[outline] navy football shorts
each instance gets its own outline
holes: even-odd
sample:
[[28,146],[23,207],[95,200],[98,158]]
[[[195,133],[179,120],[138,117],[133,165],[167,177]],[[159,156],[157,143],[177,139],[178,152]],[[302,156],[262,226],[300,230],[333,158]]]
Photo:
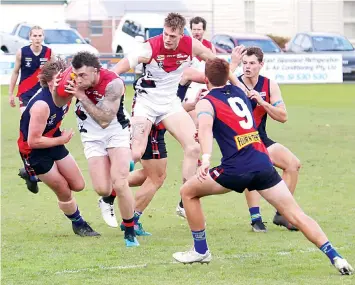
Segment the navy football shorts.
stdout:
[[33,149],[30,154],[26,155],[20,153],[25,166],[26,171],[28,172],[30,176],[39,175],[44,174],[50,171],[53,166],[55,161],[60,160],[66,157],[70,153],[63,145],[42,149]]
[[166,131],[166,129],[157,129],[153,127],[149,135],[146,149],[141,159],[143,160],[158,159],[167,158],[167,152],[165,140],[164,136]]
[[261,171],[251,172],[240,174],[233,173],[231,170],[223,168],[223,165],[210,169],[210,176],[219,184],[225,188],[235,191],[239,193],[243,193],[246,188],[250,191],[255,190],[264,190],[272,187],[278,184],[282,179],[274,167],[269,167]]

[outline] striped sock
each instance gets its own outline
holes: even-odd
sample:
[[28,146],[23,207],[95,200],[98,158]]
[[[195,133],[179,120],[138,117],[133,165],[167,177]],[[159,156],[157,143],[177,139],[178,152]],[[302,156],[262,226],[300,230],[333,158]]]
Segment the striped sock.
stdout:
[[258,221],[262,221],[262,218],[260,212],[260,208],[258,207],[251,207],[253,208],[249,208],[249,210],[251,218],[252,223],[254,223]]
[[75,226],[79,226],[83,225],[85,221],[83,219],[78,208],[77,208],[76,212],[70,215],[68,215],[64,214],[69,218],[67,219],[70,219]]

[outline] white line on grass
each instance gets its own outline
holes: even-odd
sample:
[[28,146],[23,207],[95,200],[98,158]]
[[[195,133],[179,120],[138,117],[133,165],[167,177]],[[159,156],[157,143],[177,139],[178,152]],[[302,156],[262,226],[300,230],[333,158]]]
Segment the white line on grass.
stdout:
[[[56,272],[57,275],[64,274],[73,274],[83,272],[89,272],[101,270],[125,270],[143,268],[150,266],[165,265],[177,264],[177,261],[171,261],[173,262],[159,263],[149,263],[132,265],[114,266],[100,266],[70,270],[65,270]],[[266,255],[271,255],[268,253],[245,253],[241,254],[232,255],[227,257],[215,257],[214,259],[220,260],[241,259],[256,258],[260,258]],[[298,253],[312,253],[320,250],[313,247],[309,248],[302,250],[295,251]],[[286,251],[275,252],[276,256],[277,255],[287,256],[292,255],[292,252]]]

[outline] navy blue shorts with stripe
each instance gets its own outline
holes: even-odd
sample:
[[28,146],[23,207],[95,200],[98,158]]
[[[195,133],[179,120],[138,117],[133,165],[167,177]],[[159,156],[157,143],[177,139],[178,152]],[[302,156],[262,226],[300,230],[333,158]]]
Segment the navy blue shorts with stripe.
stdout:
[[53,166],[55,161],[60,160],[66,157],[69,153],[69,152],[64,145],[55,146],[50,148],[40,149],[33,149],[30,154],[26,155],[20,153],[22,159],[24,163],[25,168],[28,174],[32,177],[38,175],[44,174],[50,171]]
[[152,129],[149,135],[146,149],[141,159],[143,160],[158,159],[167,158],[167,152],[165,140],[164,136],[165,136],[166,129],[162,129],[152,128]]
[[255,172],[251,172],[240,174],[236,174],[232,171],[223,167],[223,165],[210,169],[210,176],[219,184],[225,188],[235,191],[239,193],[243,193],[246,188],[250,191],[255,190],[264,190],[272,187],[278,184],[282,179],[274,167],[270,167],[264,170]]

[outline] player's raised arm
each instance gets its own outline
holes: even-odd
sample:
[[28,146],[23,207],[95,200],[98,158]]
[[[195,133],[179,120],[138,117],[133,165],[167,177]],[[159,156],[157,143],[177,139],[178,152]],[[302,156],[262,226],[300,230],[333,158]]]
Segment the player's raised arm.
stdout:
[[266,102],[257,91],[253,90],[247,92],[249,98],[256,100],[259,105],[263,107],[271,118],[284,124],[287,120],[287,113],[285,105],[282,98],[281,91],[278,84],[274,81],[270,80],[270,103]]
[[143,63],[147,63],[150,61],[152,54],[152,49],[148,41],[144,43],[140,44],[139,43],[138,48],[137,48],[116,64],[112,69],[115,73],[119,75],[123,73],[127,72],[131,69],[136,67],[138,64]]
[[103,129],[107,128],[117,114],[119,107],[121,98],[124,93],[124,86],[123,82],[119,77],[109,83],[106,87],[104,99],[95,105],[92,101],[88,98],[83,89],[79,89],[77,86],[73,85],[68,86],[68,92],[74,95],[80,101],[87,112]]

